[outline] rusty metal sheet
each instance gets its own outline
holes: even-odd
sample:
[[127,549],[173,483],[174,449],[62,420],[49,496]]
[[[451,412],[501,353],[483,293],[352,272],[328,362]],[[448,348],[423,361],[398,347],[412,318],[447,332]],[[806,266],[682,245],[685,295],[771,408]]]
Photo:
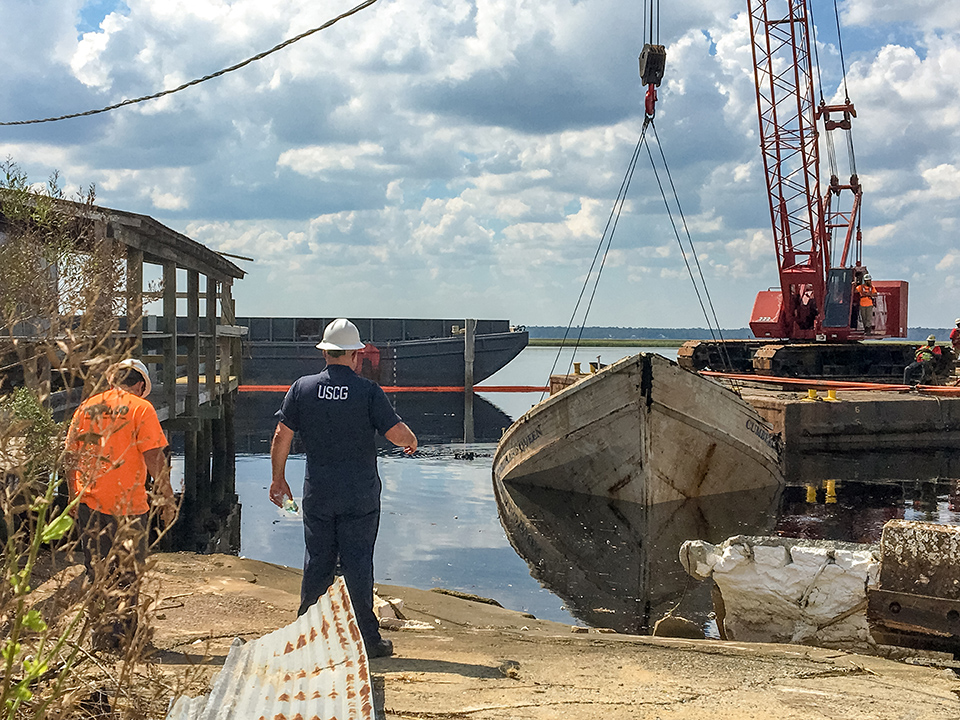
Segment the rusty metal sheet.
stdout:
[[929,523],[892,520],[884,525],[881,542],[881,564],[879,587],[886,591],[907,593],[950,600],[960,600],[960,527]]
[[367,658],[344,581],[338,577],[325,595],[301,617],[289,625],[245,645],[236,640],[208,695],[200,698],[180,698],[167,714],[167,720],[334,720],[366,720],[374,718],[373,699]]

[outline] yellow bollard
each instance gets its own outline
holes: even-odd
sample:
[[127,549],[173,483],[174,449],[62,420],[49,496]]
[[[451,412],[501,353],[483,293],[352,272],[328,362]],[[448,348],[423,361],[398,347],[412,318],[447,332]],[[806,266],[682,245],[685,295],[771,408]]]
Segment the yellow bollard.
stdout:
[[806,484],[806,502],[810,504],[816,503],[817,499],[817,489],[815,485],[811,484]]
[[807,397],[801,399],[804,401],[818,401],[822,399],[819,398],[817,389],[813,388],[808,389],[808,393]]
[[825,502],[828,504],[837,504],[836,481],[832,479],[826,480],[826,493]]
[[841,402],[837,397],[837,393],[836,389],[828,389],[828,397],[823,399],[826,401],[833,402]]
[[574,373],[578,375],[582,374],[581,369],[581,363],[579,362],[575,362],[573,363],[574,367]]

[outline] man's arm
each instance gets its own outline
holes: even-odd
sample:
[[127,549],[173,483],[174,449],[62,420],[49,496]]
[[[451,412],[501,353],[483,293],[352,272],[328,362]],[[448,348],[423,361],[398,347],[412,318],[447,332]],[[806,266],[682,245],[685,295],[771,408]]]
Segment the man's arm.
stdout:
[[416,451],[418,444],[417,438],[410,428],[403,422],[399,422],[387,431],[383,436],[394,445],[403,447],[405,454],[411,454]]
[[285,466],[290,450],[294,436],[294,431],[279,421],[271,443],[271,456],[272,480],[269,492],[269,498],[277,507],[282,507],[284,498],[292,498],[292,494],[285,478]]
[[144,460],[147,468],[154,480],[153,491],[161,497],[160,508],[160,514],[165,526],[169,526],[173,523],[176,513],[176,504],[170,480],[170,471],[164,446],[143,451]]

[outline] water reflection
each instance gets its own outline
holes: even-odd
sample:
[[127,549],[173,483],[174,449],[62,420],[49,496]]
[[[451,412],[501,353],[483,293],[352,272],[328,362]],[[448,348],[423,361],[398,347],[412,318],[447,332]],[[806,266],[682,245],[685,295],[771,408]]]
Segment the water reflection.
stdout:
[[712,608],[709,583],[697,583],[684,572],[678,560],[678,549],[685,540],[701,539],[715,544],[737,534],[762,535],[878,544],[884,523],[892,518],[960,525],[960,471],[951,452],[926,451],[921,453],[875,453],[807,456],[792,467],[802,467],[806,475],[793,474],[786,488],[750,495],[718,496],[647,508],[598,497],[566,493],[523,485],[495,486],[495,493],[503,525],[514,548],[525,558],[534,577],[563,599],[573,614],[587,624],[644,634],[670,609],[704,625]]
[[502,522],[515,549],[527,560],[532,576],[565,600],[572,613],[586,624],[632,633],[648,633],[655,621],[680,602],[680,612],[705,622],[710,608],[710,587],[687,576],[678,560],[678,549],[685,539],[700,539],[715,543],[736,534],[767,534],[773,530],[780,496],[780,487],[646,507],[590,495],[572,494],[528,485],[495,483],[495,493]]

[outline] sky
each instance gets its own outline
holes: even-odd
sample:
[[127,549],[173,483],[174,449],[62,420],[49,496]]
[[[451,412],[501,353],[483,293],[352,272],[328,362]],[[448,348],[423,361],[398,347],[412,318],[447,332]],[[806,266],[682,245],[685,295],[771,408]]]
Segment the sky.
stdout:
[[[381,0],[347,19],[242,69],[170,96],[94,116],[26,126],[0,127],[0,157],[13,159],[38,183],[57,171],[68,190],[95,184],[99,205],[151,216],[213,249],[253,259],[235,261],[248,275],[234,287],[238,315],[502,318],[522,325],[565,325],[570,320],[644,123],[637,58],[644,42],[644,3],[621,0]],[[847,87],[858,112],[853,134],[863,194],[864,261],[874,278],[910,282],[910,326],[951,327],[960,310],[960,5],[932,0],[846,0],[839,3]],[[176,86],[252,57],[353,7],[360,0],[86,0],[0,0],[0,45],[5,48],[0,84],[0,121],[27,120],[90,110]],[[746,327],[756,292],[779,285],[760,155],[746,7],[744,0],[691,0],[667,5],[659,20],[659,39],[669,53],[654,124],[719,322],[725,328]],[[646,152],[641,152],[586,324],[607,326],[702,327],[706,323]],[[842,82],[833,1],[812,0],[825,95],[833,100]]]

